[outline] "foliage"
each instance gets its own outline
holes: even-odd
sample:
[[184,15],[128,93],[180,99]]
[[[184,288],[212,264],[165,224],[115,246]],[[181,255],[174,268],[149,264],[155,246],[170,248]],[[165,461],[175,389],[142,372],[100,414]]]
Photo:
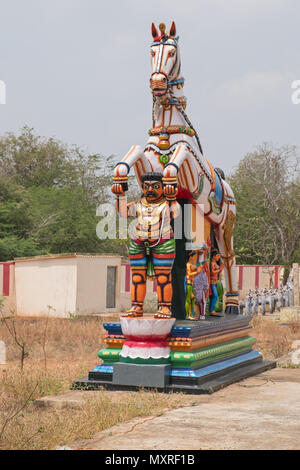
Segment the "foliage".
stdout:
[[9,182],[0,174],[0,260],[8,260],[15,257],[28,256],[37,254],[44,250],[39,250],[38,246],[34,238],[28,234],[31,226],[30,217],[30,208],[26,196],[26,192],[23,187]]
[[112,171],[116,162],[114,156],[104,157],[97,154],[89,155],[76,146],[69,146],[53,138],[43,138],[35,134],[33,129],[25,127],[18,134],[8,133],[0,139],[0,260],[4,261],[18,257],[49,253],[61,253],[80,252],[84,253],[119,252],[126,254],[126,244],[113,240],[98,240],[96,233],[96,227],[99,219],[96,215],[96,209],[99,204],[112,200],[110,189]]
[[276,148],[270,144],[263,144],[253,152],[248,154],[242,159],[234,173],[228,178],[237,202],[237,222],[235,230],[235,249],[238,262],[242,264],[279,264],[290,265],[299,253],[300,247],[300,185],[299,160],[295,147],[287,146]]

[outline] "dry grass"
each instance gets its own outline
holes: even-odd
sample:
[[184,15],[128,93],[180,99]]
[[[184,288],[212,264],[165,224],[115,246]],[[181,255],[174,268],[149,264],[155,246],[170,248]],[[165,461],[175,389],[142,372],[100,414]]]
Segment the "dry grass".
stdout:
[[[61,360],[76,361],[80,358],[95,360],[96,357],[95,352],[101,345],[102,338],[105,332],[99,320],[95,318],[89,318],[85,319],[79,318],[72,319],[50,318],[20,318],[16,317],[17,334],[24,340],[31,359],[44,359],[43,347],[44,335],[46,329],[46,341],[45,348],[47,357],[53,360],[57,359]],[[7,344],[7,354],[10,360],[18,359],[19,353],[12,338],[4,324],[0,325],[0,333],[1,339]]]
[[[68,381],[65,377],[57,375],[53,372],[45,374],[40,370],[29,370],[21,376],[16,375],[8,377],[2,385],[2,390],[0,394],[2,422],[10,414],[17,410],[18,412],[14,419],[8,423],[0,441],[0,449],[54,449],[58,446],[69,444],[79,439],[91,438],[98,432],[117,424],[139,416],[160,415],[164,410],[183,405],[182,396],[175,394],[167,396],[162,394],[142,391],[135,393],[128,393],[117,401],[105,391],[100,391],[84,404],[78,408],[41,408],[36,406],[33,400],[41,396],[63,391]],[[25,400],[26,404],[25,409],[20,409]]]
[[[29,355],[24,362],[24,370],[20,370],[20,352],[4,324],[0,324],[0,337],[7,345],[8,364],[1,370],[0,393],[0,449],[53,449],[57,446],[64,445],[79,439],[92,437],[95,433],[135,417],[160,414],[166,409],[185,405],[186,399],[180,394],[166,395],[152,392],[124,393],[117,402],[112,395],[104,391],[100,391],[78,409],[60,409],[38,408],[33,401],[43,396],[62,393],[69,390],[73,380],[84,376],[98,363],[97,352],[102,346],[101,341],[104,330],[98,319],[49,319],[47,324],[47,319],[16,318],[16,329],[18,336],[25,344],[25,348]],[[46,325],[46,343],[42,344]],[[47,355],[45,363],[44,349]]]
[[258,317],[254,317],[253,322],[253,327],[252,336],[256,337],[257,341],[255,348],[263,354],[264,359],[270,360],[278,358],[288,353],[291,349],[292,342],[295,340],[300,339],[300,322],[293,322],[288,325],[282,325],[270,319],[265,319]]

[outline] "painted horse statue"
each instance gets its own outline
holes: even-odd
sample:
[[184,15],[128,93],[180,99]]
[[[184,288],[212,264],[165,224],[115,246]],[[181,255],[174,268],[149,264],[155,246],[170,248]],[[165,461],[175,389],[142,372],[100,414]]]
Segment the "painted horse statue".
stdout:
[[204,156],[199,137],[185,111],[186,107],[186,99],[183,95],[184,79],[181,74],[181,63],[179,45],[174,21],[168,34],[163,23],[159,24],[159,31],[152,22],[152,33],[153,39],[150,50],[152,69],[150,81],[150,86],[153,97],[152,127],[149,131],[149,138],[144,148],[134,144],[129,151],[115,167],[112,192],[118,196],[124,193],[127,188],[128,174],[133,166],[140,187],[142,175],[149,172],[162,172],[165,192],[166,197],[189,201],[193,217],[199,213],[202,217],[206,228],[204,237],[197,239],[197,233],[193,242],[199,245],[207,242],[207,231],[212,232],[220,254],[225,264],[226,300],[226,313],[238,314],[238,293],[236,275],[236,266],[233,247],[233,232],[236,216],[236,204],[233,193],[223,174],[222,170],[214,168],[210,162]]

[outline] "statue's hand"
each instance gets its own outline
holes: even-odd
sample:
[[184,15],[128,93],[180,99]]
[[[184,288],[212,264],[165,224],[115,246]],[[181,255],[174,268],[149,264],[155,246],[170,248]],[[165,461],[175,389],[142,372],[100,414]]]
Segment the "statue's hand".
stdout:
[[124,196],[126,191],[128,190],[128,175],[129,169],[128,165],[124,164],[123,165],[120,161],[116,166],[114,170],[113,183],[111,190],[116,196]]
[[112,186],[111,190],[113,194],[120,197],[125,195],[125,190],[123,186],[123,184],[119,183],[114,183]]
[[175,199],[178,192],[178,190],[177,186],[170,184],[166,184],[164,187],[164,194],[167,199]]

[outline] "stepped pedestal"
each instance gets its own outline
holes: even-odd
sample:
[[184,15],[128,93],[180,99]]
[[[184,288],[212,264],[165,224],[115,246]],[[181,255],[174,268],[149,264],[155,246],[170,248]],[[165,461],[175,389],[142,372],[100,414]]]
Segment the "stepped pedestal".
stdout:
[[229,384],[277,366],[275,362],[269,361],[263,361],[261,354],[252,348],[257,340],[251,336],[251,316],[243,315],[226,315],[221,318],[209,318],[203,321],[177,321],[173,318],[169,320],[162,320],[146,317],[133,319],[129,318],[121,318],[121,323],[107,323],[103,325],[107,332],[104,341],[108,347],[99,351],[98,356],[102,359],[103,363],[95,367],[87,377],[74,381],[73,386],[77,388],[83,388],[95,389],[99,387],[122,390],[135,390],[140,387],[147,388],[155,388],[162,392],[179,391],[190,393],[211,393]]

